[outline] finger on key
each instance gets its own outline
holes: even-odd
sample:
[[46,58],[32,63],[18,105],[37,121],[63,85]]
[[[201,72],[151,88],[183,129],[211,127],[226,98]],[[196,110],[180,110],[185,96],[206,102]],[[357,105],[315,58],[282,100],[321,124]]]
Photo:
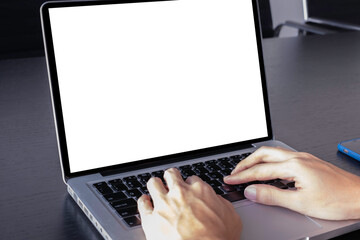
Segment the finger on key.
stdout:
[[191,185],[197,182],[204,183],[202,179],[195,175],[188,177],[185,182],[190,185]]
[[282,162],[294,157],[296,154],[296,152],[280,148],[268,147],[261,147],[252,154],[245,159],[240,162],[232,172],[231,174],[235,174],[236,173],[252,167],[253,166],[260,163],[273,162]]
[[275,179],[281,178],[279,179],[293,180],[296,175],[296,169],[293,169],[288,162],[276,162],[274,163],[266,163],[257,165],[239,172],[233,174],[224,178],[224,181],[228,184],[240,184],[248,182],[257,181],[263,181]]
[[146,218],[148,215],[152,214],[153,210],[153,205],[152,205],[150,197],[147,195],[143,195],[138,199],[137,204],[138,202],[138,208],[140,215],[142,219]]
[[183,179],[179,171],[180,170],[178,170],[174,168],[169,168],[171,169],[167,169],[164,173],[164,178],[166,182],[168,189],[171,190],[174,186],[179,185],[183,185],[184,183]]
[[164,198],[164,195],[166,195],[168,191],[166,189],[163,183],[160,178],[155,177],[151,177],[147,183],[147,188],[152,199],[153,199],[154,205],[155,205],[157,201]]

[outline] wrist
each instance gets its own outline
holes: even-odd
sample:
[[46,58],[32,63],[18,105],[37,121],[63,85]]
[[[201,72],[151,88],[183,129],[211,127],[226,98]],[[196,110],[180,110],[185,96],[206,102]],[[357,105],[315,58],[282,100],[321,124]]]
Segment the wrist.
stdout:
[[349,200],[348,199],[349,205],[348,204],[349,207],[348,212],[346,218],[347,219],[360,219],[360,177],[356,176],[356,181],[354,181],[353,187],[349,193],[350,193]]

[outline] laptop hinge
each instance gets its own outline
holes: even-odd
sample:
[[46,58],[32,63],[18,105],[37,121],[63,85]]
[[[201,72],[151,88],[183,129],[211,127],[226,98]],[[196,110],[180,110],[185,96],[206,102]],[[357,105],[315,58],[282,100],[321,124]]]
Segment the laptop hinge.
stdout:
[[100,172],[101,176],[106,176],[113,175],[121,173],[126,172],[158,166],[172,163],[177,162],[189,160],[207,156],[219,154],[229,152],[241,150],[252,148],[255,146],[251,144],[243,144],[245,145],[238,146],[235,148],[227,148],[220,150],[213,151],[205,153],[193,154],[188,156],[182,157],[170,158],[166,160],[153,161],[146,163],[138,164],[131,166],[127,167],[123,167],[115,169],[108,170]]

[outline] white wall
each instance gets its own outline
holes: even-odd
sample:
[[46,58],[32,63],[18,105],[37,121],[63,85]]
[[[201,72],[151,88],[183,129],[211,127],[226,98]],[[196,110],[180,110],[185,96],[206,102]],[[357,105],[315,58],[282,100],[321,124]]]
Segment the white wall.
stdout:
[[[285,21],[289,20],[302,23],[304,21],[302,0],[270,0],[273,22],[274,27],[281,23],[285,22]],[[294,28],[285,27],[281,32],[280,36],[283,37],[297,36],[297,30],[293,29]]]

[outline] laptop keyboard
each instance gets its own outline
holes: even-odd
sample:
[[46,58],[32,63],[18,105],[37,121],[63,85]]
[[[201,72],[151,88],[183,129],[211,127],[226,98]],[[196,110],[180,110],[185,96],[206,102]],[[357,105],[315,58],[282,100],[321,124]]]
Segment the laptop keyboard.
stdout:
[[[272,185],[281,189],[294,188],[294,183],[293,182],[286,184],[279,179],[267,181],[259,181],[241,184],[239,185],[228,185],[223,182],[223,177],[231,174],[231,172],[239,162],[251,154],[252,153],[247,153],[238,155],[196,163],[191,165],[185,165],[178,167],[184,179],[190,176],[195,175],[199,177],[213,188],[216,193],[231,202],[239,201],[245,199],[244,193],[244,189],[251,184],[267,184]],[[93,185],[97,190],[119,215],[129,227],[134,227],[141,224],[137,207],[137,199],[144,194],[149,194],[146,185],[147,181],[152,177],[158,177],[165,183],[163,176],[164,170],[154,172],[141,174],[136,176],[131,176],[120,179],[116,179],[105,182],[105,181],[93,184]]]

